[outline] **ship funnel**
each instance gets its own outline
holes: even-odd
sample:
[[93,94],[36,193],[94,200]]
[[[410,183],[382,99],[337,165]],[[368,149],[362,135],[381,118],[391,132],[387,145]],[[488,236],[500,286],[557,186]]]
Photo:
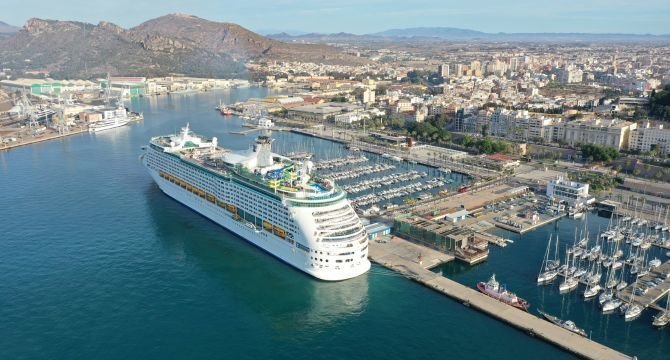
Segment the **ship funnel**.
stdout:
[[267,136],[259,136],[256,140],[254,147],[254,153],[256,153],[258,167],[267,167],[273,165],[273,161],[271,149],[271,145],[273,141],[273,139]]

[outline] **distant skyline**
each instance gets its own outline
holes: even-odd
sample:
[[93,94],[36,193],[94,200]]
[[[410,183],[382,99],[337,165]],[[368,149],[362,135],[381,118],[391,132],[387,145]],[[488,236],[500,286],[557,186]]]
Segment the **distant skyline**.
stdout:
[[147,20],[171,13],[186,13],[210,20],[236,23],[254,31],[272,30],[328,33],[345,32],[360,34],[377,32],[393,28],[424,27],[451,27],[469,29],[492,33],[500,32],[515,33],[521,32],[588,33],[670,34],[670,0],[648,0],[641,3],[625,0],[558,0],[545,4],[536,0],[480,0],[475,3],[461,1],[439,0],[273,0],[217,1],[195,0],[148,0],[140,1],[122,0],[92,3],[88,0],[65,0],[57,2],[50,0],[3,0],[0,20],[12,25],[21,26],[31,17],[50,19],[82,21],[96,24],[101,21],[109,21],[128,29]]

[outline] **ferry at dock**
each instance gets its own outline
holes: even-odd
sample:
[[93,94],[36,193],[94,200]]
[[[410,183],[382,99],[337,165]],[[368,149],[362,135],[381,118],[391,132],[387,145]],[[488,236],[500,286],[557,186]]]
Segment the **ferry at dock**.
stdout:
[[144,149],[141,160],[158,186],[164,193],[288,264],[320,280],[337,281],[359,276],[370,269],[367,232],[344,193],[332,180],[320,176],[313,171],[314,165],[310,160],[297,161],[270,151],[273,139],[259,135],[251,149],[236,152],[219,147],[217,138],[208,139],[191,133],[188,124],[179,134],[154,137]]

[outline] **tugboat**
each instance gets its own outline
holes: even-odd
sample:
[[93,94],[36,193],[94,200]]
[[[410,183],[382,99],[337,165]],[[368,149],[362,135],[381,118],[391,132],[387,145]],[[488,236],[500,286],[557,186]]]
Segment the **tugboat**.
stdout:
[[493,274],[487,283],[479,282],[477,285],[477,289],[481,292],[497,300],[519,309],[527,311],[527,310],[530,305],[527,301],[517,296],[513,293],[509,292],[504,288],[500,286],[498,282],[496,281],[495,274]]
[[587,336],[586,331],[581,328],[577,327],[573,321],[569,320],[562,320],[557,317],[548,314],[538,310],[539,313],[547,320],[569,331],[579,335],[585,337]]

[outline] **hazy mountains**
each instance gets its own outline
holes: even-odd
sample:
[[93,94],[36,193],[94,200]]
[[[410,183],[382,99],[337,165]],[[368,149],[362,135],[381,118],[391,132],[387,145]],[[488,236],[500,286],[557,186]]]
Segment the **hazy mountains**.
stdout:
[[416,28],[392,29],[375,33],[359,35],[347,33],[324,34],[312,33],[297,35],[291,35],[283,33],[268,35],[273,38],[288,41],[326,42],[335,41],[439,41],[459,41],[463,40],[478,41],[521,41],[540,42],[640,42],[670,42],[670,34],[660,35],[638,34],[604,34],[582,33],[488,33],[474,30],[448,27],[414,27]]
[[480,37],[487,34],[486,33],[474,30],[446,27],[416,27],[418,28],[391,29],[376,33],[369,34],[373,36],[387,37],[408,38],[416,37],[419,38],[465,38]]
[[358,64],[366,60],[341,53],[338,49],[323,45],[289,44],[261,36],[235,24],[214,22],[189,15],[173,14],[150,20],[129,30],[105,21],[95,25],[80,22],[31,19],[17,32],[0,40],[0,65],[13,68],[46,69],[56,78],[89,78],[103,75],[107,73],[129,75],[157,76],[175,73],[197,76],[229,76],[246,72],[244,64],[250,60],[297,60],[324,63]]
[[19,31],[19,28],[0,21],[0,35],[8,35],[13,34]]

